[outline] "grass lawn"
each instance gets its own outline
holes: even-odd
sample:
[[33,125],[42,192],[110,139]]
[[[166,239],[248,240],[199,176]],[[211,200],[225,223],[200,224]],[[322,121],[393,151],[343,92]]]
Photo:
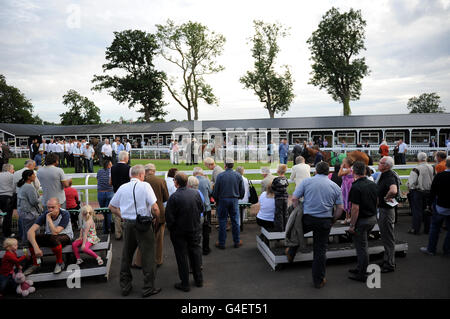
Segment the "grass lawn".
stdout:
[[[168,171],[170,168],[175,167],[179,170],[190,171],[196,166],[183,164],[177,165],[171,164],[169,160],[149,159],[131,159],[131,165],[143,164],[144,165],[150,163],[155,164],[157,171]],[[235,167],[242,166],[246,169],[258,169],[264,166],[269,166],[274,169],[277,169],[277,164],[262,163],[247,163],[235,163]],[[11,158],[9,163],[13,164],[16,170],[23,168],[24,162],[28,159],[22,158]],[[89,202],[97,202],[97,191],[93,190],[89,190]],[[259,174],[245,174],[245,177],[252,180],[261,180],[262,176]],[[85,185],[85,178],[77,178],[72,181],[74,185]],[[75,168],[63,168],[64,172],[67,174],[75,174]],[[410,169],[404,170],[396,170],[399,175],[409,175]],[[295,184],[291,183],[288,189],[289,194],[293,193],[295,189]],[[97,181],[96,178],[89,178],[89,185],[96,185]],[[405,192],[407,191],[406,183],[404,181],[400,191]],[[102,167],[98,165],[94,165],[94,174]],[[254,185],[257,192],[260,194],[261,189],[260,185]],[[208,170],[203,163],[198,163],[201,165],[195,165],[201,167],[205,170]],[[288,162],[288,166],[290,169],[293,165],[292,162]],[[223,169],[224,165],[223,163],[218,163]],[[407,164],[418,164],[411,162]],[[287,174],[288,179],[291,174]],[[377,163],[374,163],[375,166]]]

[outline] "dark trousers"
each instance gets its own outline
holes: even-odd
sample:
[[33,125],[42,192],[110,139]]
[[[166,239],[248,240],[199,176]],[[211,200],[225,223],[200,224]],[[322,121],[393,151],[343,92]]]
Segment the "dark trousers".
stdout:
[[410,201],[411,210],[412,214],[412,228],[416,233],[420,232],[422,221],[424,224],[424,233],[428,234],[429,233],[431,217],[427,212],[427,207],[431,206],[431,198],[429,193],[422,192],[417,190],[411,190]]
[[64,154],[64,152],[58,152],[57,154],[59,158],[59,165],[57,166],[61,167],[65,167]]
[[[98,191],[97,196],[100,208],[106,208],[108,207],[111,200],[113,198],[114,194],[113,192],[102,192]],[[109,213],[103,213],[104,220],[103,223],[103,233],[108,235],[111,231],[112,217],[111,212],[107,212]]]
[[60,245],[64,247],[65,246],[71,244],[71,240],[70,240],[69,236],[64,234],[60,235],[40,234],[36,234],[35,239],[36,239],[36,243],[41,247],[45,247],[54,248]]
[[355,233],[353,236],[354,245],[356,250],[357,256],[357,263],[358,275],[362,277],[366,275],[367,268],[369,263],[368,244],[368,236],[370,232],[373,228],[377,221],[375,216],[368,218],[358,218],[355,228]]
[[440,231],[443,225],[444,221],[446,221],[447,229],[448,227],[446,236],[444,240],[443,249],[443,254],[450,256],[450,216],[443,215],[438,213],[434,210],[430,229],[429,238],[428,248],[427,249],[429,252],[436,253]]
[[395,269],[395,235],[394,228],[395,212],[394,208],[383,208],[379,207],[379,216],[378,223],[380,231],[381,239],[383,243],[384,249],[384,266],[391,269]]
[[69,154],[68,152],[64,152],[63,155],[63,167],[69,167],[70,163]]
[[3,235],[6,237],[10,237],[11,235],[12,220],[13,208],[12,196],[1,195],[0,198],[0,208],[6,215],[4,216],[2,228],[3,230]]
[[202,261],[202,255],[200,243],[200,233],[198,232],[179,233],[170,231],[170,236],[174,249],[178,268],[178,272],[182,287],[189,287],[189,265],[191,266],[195,282],[198,283],[203,282],[203,278],[201,269]]
[[112,164],[115,165],[117,162],[117,156],[118,156],[115,151],[112,151],[112,158],[110,158],[108,159],[112,160]]
[[274,227],[274,231],[279,232],[285,231],[285,227],[288,219],[287,213],[287,209],[288,199],[286,198],[275,198],[275,206]]
[[75,173],[82,173],[82,159],[80,157],[74,156],[74,161]]
[[137,247],[139,247],[142,257],[142,269],[144,277],[144,285],[142,289],[143,294],[153,290],[156,275],[155,252],[155,238],[153,228],[151,225],[149,230],[145,232],[140,232],[135,229],[135,221],[129,220],[124,220],[123,233],[124,239],[121,263],[120,276],[120,286],[122,290],[126,290],[130,289],[132,282],[131,263]]
[[92,158],[90,159],[86,159],[85,157],[84,162],[84,173],[93,173],[93,160]]
[[314,284],[317,285],[321,283],[325,277],[326,273],[326,252],[328,244],[328,239],[332,225],[332,218],[319,218],[306,214],[303,217],[303,230],[304,234],[305,234],[311,231],[313,232],[313,254],[312,275]]
[[204,221],[202,227],[202,249],[204,253],[206,253],[210,251],[209,244],[210,235],[211,231],[211,211],[208,211],[204,213]]
[[273,231],[274,225],[275,224],[271,221],[268,221],[257,218],[256,219],[257,225],[258,225],[265,228],[265,229],[269,231]]

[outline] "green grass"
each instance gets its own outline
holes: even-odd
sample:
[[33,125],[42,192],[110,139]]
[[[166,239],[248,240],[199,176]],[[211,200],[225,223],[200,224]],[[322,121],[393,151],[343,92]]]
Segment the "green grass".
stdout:
[[[168,171],[170,168],[175,167],[179,170],[192,171],[195,166],[200,166],[205,170],[209,170],[203,163],[199,163],[199,165],[184,165],[186,164],[175,165],[171,164],[169,160],[156,159],[131,159],[131,165],[143,164],[144,165],[150,163],[155,164],[157,171]],[[273,169],[276,169],[277,164],[262,163],[247,163],[235,163],[235,167],[242,166],[246,169],[258,169],[264,166],[269,166]],[[11,158],[9,163],[13,164],[15,169],[18,170],[22,168],[27,159],[23,158]],[[89,202],[97,202],[97,190],[89,190]],[[246,177],[251,180],[259,180],[263,178],[260,174],[245,174]],[[74,185],[85,185],[85,179],[77,178],[72,181]],[[396,170],[399,175],[409,175],[411,169],[404,169],[402,170]],[[75,174],[75,168],[63,168],[64,172],[67,174]],[[293,193],[295,189],[295,183],[290,183],[288,190],[289,194]],[[96,178],[89,178],[89,185],[96,185],[97,181]],[[402,193],[408,191],[404,180],[401,189]],[[261,185],[254,185],[259,195],[261,191]],[[101,167],[98,165],[94,165],[94,173],[98,172]],[[288,162],[288,166],[290,169],[293,165],[292,162]],[[224,163],[218,163],[219,166],[224,167]],[[285,175],[289,178],[290,174]],[[410,162],[409,164],[418,164]],[[377,165],[376,161],[373,165]]]

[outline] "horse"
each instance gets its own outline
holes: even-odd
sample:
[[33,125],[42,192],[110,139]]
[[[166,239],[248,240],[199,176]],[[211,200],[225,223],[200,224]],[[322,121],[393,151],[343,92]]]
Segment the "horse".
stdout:
[[[328,162],[326,163],[330,164],[331,158],[331,152],[325,151],[321,151],[317,149],[311,148],[307,148],[309,157],[308,158],[308,163],[314,163],[314,160],[318,151],[319,152],[323,155],[323,161]],[[369,158],[368,155],[364,152],[360,152],[362,151],[354,150],[356,151],[347,152],[346,156],[354,162],[359,161],[364,162],[367,166],[369,162]]]

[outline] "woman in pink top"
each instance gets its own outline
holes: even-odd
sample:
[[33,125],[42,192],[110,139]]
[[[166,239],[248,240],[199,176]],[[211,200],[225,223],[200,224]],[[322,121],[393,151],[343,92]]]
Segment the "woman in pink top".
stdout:
[[345,158],[339,171],[338,176],[342,178],[342,182],[341,187],[343,197],[344,205],[344,209],[346,213],[346,217],[344,222],[342,223],[349,223],[350,221],[350,217],[351,205],[348,200],[351,187],[354,180],[353,175],[353,173],[351,167],[353,165],[353,161],[349,158]]

